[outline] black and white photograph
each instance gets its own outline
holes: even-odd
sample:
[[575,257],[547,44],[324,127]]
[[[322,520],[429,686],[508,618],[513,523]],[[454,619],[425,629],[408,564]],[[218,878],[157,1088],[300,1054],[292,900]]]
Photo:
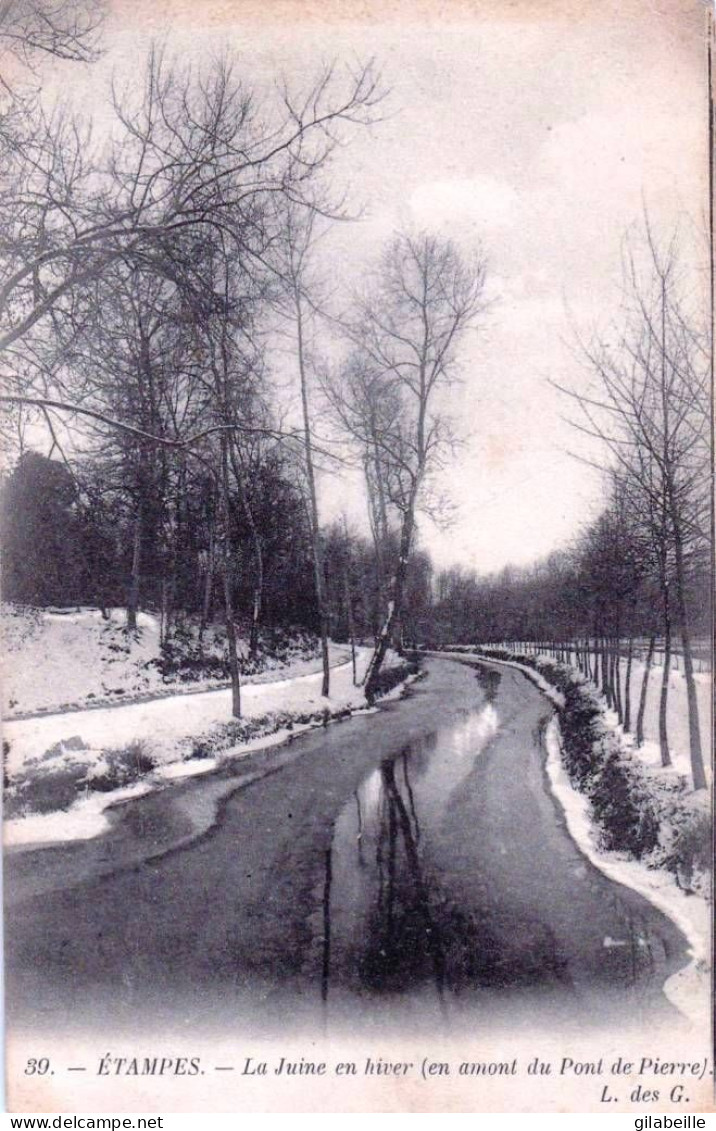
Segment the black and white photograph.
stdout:
[[0,565],[2,673],[5,1054],[8,1110],[15,1112],[714,1112],[712,1024],[713,842],[713,244],[714,6],[707,0],[154,0],[0,0]]

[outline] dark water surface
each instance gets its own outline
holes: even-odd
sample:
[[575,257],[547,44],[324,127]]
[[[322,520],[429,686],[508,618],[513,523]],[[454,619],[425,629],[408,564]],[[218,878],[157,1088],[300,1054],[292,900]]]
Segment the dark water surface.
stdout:
[[[27,854],[9,861],[8,996],[10,1018],[25,1026],[110,1017],[118,1027],[149,1023],[208,1029],[239,1025],[257,1031],[318,1024],[359,1032],[407,1025],[420,1029],[524,1024],[614,1025],[677,1017],[661,991],[666,978],[686,962],[685,942],[673,924],[643,899],[595,870],[572,841],[546,779],[543,733],[553,708],[530,682],[513,669],[430,660],[429,673],[408,699],[298,740],[280,753],[269,752],[130,806],[110,836],[92,844]],[[187,834],[185,814],[205,807],[220,801],[217,820],[199,835]]]
[[582,856],[567,833],[559,807],[549,793],[544,771],[543,729],[549,712],[542,700],[526,734],[523,712],[515,712],[515,686],[524,694],[524,678],[504,669],[481,667],[474,673],[483,693],[481,703],[461,718],[418,738],[367,774],[338,817],[325,863],[322,995],[330,1006],[332,995],[350,1010],[349,996],[419,1000],[444,1017],[479,1009],[511,1011],[519,998],[558,1017],[591,1015],[595,1007],[605,1020],[626,1010],[666,1015],[671,1011],[659,991],[679,947],[678,931],[643,900],[605,878]]

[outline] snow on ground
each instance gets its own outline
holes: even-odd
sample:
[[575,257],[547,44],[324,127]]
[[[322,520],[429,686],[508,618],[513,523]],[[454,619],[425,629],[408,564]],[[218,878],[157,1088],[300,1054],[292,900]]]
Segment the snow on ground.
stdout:
[[[99,610],[86,608],[58,610],[3,605],[2,612],[3,672],[3,714],[6,719],[20,714],[76,708],[101,703],[112,703],[199,686],[208,688],[226,685],[226,678],[183,679],[163,675],[158,663],[161,655],[159,619],[147,613],[138,613],[138,632],[127,632],[125,610],[111,609],[106,620]],[[258,662],[261,669],[248,676],[250,682],[270,681],[278,670],[286,670],[287,674],[305,674],[320,667],[317,642],[304,638],[284,642],[279,656],[264,653]],[[203,651],[209,660],[219,661],[224,647],[224,632],[210,626],[204,634]],[[196,639],[196,629],[188,628],[189,637]]]
[[[555,715],[546,731],[547,771],[552,791],[562,807],[570,834],[593,864],[612,879],[636,891],[667,915],[688,940],[691,962],[667,980],[663,992],[681,1012],[699,1026],[707,1025],[710,979],[710,947],[712,912],[710,901],[697,893],[680,888],[673,873],[620,853],[606,850],[599,845],[599,832],[593,821],[589,799],[573,787],[563,764],[559,723]],[[615,713],[604,707],[604,721],[607,728],[617,732],[620,743],[644,760],[655,779],[676,774],[689,775],[687,705],[683,673],[671,672],[669,689],[671,708],[669,718],[674,767],[661,767],[658,744],[647,741],[641,751],[636,748],[630,735],[624,735]],[[558,707],[563,706],[563,697],[542,675],[528,666],[512,660],[495,659],[486,655],[491,662],[520,669]],[[651,674],[644,733],[650,735],[649,726],[655,726],[658,737],[658,696],[661,673],[655,667]],[[710,718],[710,675],[696,675],[699,697],[701,727],[708,726]],[[644,665],[636,665],[632,676],[632,702],[637,705]],[[468,654],[464,648],[439,654],[463,658]],[[702,728],[705,753],[712,745]],[[544,658],[554,662],[553,657],[543,652]]]
[[[5,721],[3,734],[10,747],[6,761],[6,769],[11,778],[16,775],[33,759],[41,759],[50,750],[73,739],[79,740],[52,755],[54,759],[66,759],[80,752],[88,760],[82,747],[94,750],[122,748],[134,742],[142,742],[147,753],[159,764],[175,760],[179,741],[203,733],[217,724],[231,720],[231,692],[228,688],[187,695],[175,695],[134,703],[71,713],[39,715],[32,718]],[[321,695],[322,674],[318,672],[261,684],[247,684],[242,687],[242,718],[251,719],[273,712],[314,712],[328,705]],[[353,687],[351,663],[341,659],[340,666],[332,669],[330,707],[342,707],[363,701],[362,689]],[[361,648],[359,655],[361,674],[364,669],[371,649]]]
[[[242,687],[242,723],[248,726],[245,738],[219,746],[216,755],[211,757],[211,743],[231,721],[231,691],[223,689],[188,695],[179,695],[113,707],[6,721],[2,735],[8,744],[5,769],[12,785],[23,783],[50,789],[68,779],[69,789],[75,792],[78,781],[85,784],[84,797],[69,805],[49,803],[50,812],[32,812],[5,822],[5,846],[94,837],[109,827],[104,812],[108,806],[129,796],[138,796],[170,780],[210,771],[226,758],[242,756],[261,747],[279,743],[316,722],[307,718],[366,708],[363,687],[354,685],[351,662],[344,660],[331,670],[330,698],[321,696],[321,672]],[[152,760],[140,782],[127,787],[102,792],[92,789],[92,782],[111,771],[118,755]],[[357,650],[357,677],[360,684],[373,650],[363,646]],[[251,734],[251,721],[265,720],[268,715],[268,731]],[[210,746],[206,756],[194,757],[198,738]],[[289,724],[271,728],[270,717],[277,714]],[[396,654],[388,653],[386,667],[397,663]],[[289,717],[302,720],[294,724]]]
[[[688,709],[685,678],[682,670],[676,671],[672,669],[669,676],[669,689],[667,705],[667,726],[674,773],[690,775]],[[653,666],[649,677],[644,725],[645,744],[640,748],[633,747],[635,753],[650,767],[662,769],[659,742],[659,703],[663,669]],[[695,673],[702,749],[705,761],[709,760],[711,745],[712,680],[710,673]],[[630,686],[632,725],[635,725],[645,664],[636,660],[632,666]],[[618,722],[615,712],[608,712],[607,716],[612,726],[617,728]],[[622,661],[622,679],[625,680],[626,664]]]
[[[649,676],[644,724],[645,743],[639,749],[629,735],[622,735],[627,745],[649,768],[668,774],[690,776],[690,757],[689,722],[686,683],[681,660],[676,659],[680,667],[670,669],[667,705],[667,725],[672,765],[668,768],[662,768],[659,741],[659,704],[663,669],[655,663],[652,667]],[[712,726],[713,684],[710,672],[695,672],[701,743],[708,774],[713,730]],[[632,665],[630,684],[631,713],[632,729],[635,726],[645,665],[643,661],[635,659]],[[622,732],[616,713],[604,706],[605,721],[611,730]],[[622,657],[621,667],[622,693],[624,698],[626,677],[626,660]],[[537,653],[546,659],[556,662],[548,651]],[[526,673],[534,669],[524,668]]]
[[99,610],[84,609],[66,612],[6,606],[2,610],[3,663],[3,710],[6,717],[13,712],[57,708],[97,697],[109,698],[119,693],[147,692],[162,684],[159,671],[144,668],[159,655],[159,626],[155,617],[142,613],[138,614],[138,631],[134,639],[125,634],[118,610],[113,610],[110,621],[104,621]]
[[674,876],[664,870],[649,868],[646,864],[618,853],[601,849],[598,844],[588,799],[572,786],[562,761],[558,718],[553,717],[546,731],[547,769],[552,790],[562,807],[570,834],[585,854],[598,869],[615,881],[636,891],[667,915],[685,935],[689,944],[691,963],[667,980],[663,990],[674,1005],[697,1025],[702,1026],[709,1023],[709,955],[711,910],[707,900],[693,893],[688,894],[678,887]]
[[137,782],[125,788],[116,790],[110,794],[100,793],[90,793],[67,810],[57,810],[3,821],[3,844],[6,849],[43,844],[55,844],[67,841],[88,840],[100,835],[108,830],[110,826],[105,811],[110,805],[140,797],[152,791],[153,786],[147,782]]
[[[665,771],[690,776],[688,708],[685,677],[682,669],[676,670],[672,667],[670,671],[667,707],[667,726],[673,767]],[[633,752],[650,767],[662,769],[659,744],[659,704],[663,669],[654,663],[649,676],[644,724],[645,743],[640,749],[633,745]],[[696,685],[702,748],[707,762],[711,748],[712,677],[709,672],[697,672],[694,677]],[[645,665],[641,660],[633,660],[630,682],[631,715],[632,727],[635,726]],[[605,708],[605,718],[611,729],[622,731],[615,712]],[[626,677],[626,660],[622,657],[621,667],[622,693],[624,698]],[[542,652],[544,658],[553,659],[547,652]],[[629,736],[624,736],[629,744]]]

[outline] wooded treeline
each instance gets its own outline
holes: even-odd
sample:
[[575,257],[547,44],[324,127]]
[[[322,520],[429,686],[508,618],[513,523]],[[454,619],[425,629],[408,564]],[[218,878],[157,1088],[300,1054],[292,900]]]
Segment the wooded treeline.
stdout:
[[[82,470],[28,450],[0,487],[0,513],[3,553],[2,594],[5,600],[39,607],[84,605],[104,609],[126,607],[131,594],[141,607],[160,615],[166,638],[188,618],[202,626],[223,618],[223,593],[213,544],[213,512],[207,504],[206,481],[188,482],[187,492],[155,511],[146,527],[146,546],[137,588],[133,586],[134,540],[131,500],[116,482],[98,485],[80,478]],[[281,476],[281,468],[269,464],[249,480],[262,552],[261,615],[257,625],[254,616],[256,576],[252,568],[253,532],[243,518],[238,494],[232,495],[231,553],[239,564],[234,579],[233,599],[239,635],[251,646],[251,631],[291,626],[320,631],[305,501],[297,488]],[[336,522],[321,529],[330,638],[340,642],[372,643],[380,629],[385,609],[374,541]],[[420,637],[431,601],[432,569],[428,554],[415,548],[410,557],[403,623],[410,644]],[[395,556],[394,541],[381,545],[381,558]]]
[[[527,650],[545,649],[579,666],[601,689],[627,731],[635,728],[637,741],[643,741],[644,699],[656,651],[661,663],[659,726],[662,763],[670,764],[667,710],[669,680],[675,649],[679,652],[687,689],[692,772],[696,789],[706,785],[694,673],[694,653],[710,660],[712,632],[711,347],[708,318],[697,307],[686,286],[676,238],[665,249],[658,246],[647,220],[639,254],[626,255],[623,309],[607,336],[580,347],[587,377],[563,391],[575,412],[573,420],[584,459],[602,459],[605,470],[605,507],[571,550],[556,554],[528,571],[505,570],[497,577],[483,580],[456,570],[438,576],[434,631],[441,640],[519,642]],[[646,664],[638,704],[630,701],[631,669],[637,647]],[[590,450],[605,454],[588,458]]]
[[[18,457],[3,487],[4,593],[9,600],[125,606],[131,631],[141,605],[160,612],[165,632],[183,615],[222,618],[228,642],[235,714],[240,714],[240,635],[254,651],[262,625],[291,622],[314,628],[323,640],[325,695],[330,691],[327,638],[375,640],[368,693],[391,641],[549,640],[572,645],[630,726],[634,707],[624,702],[618,675],[638,639],[663,649],[665,677],[677,637],[688,684],[695,780],[703,773],[693,675],[693,637],[705,633],[711,534],[709,481],[711,340],[676,242],[662,249],[648,225],[636,254],[626,255],[623,307],[610,333],[580,346],[584,371],[565,392],[578,428],[609,472],[606,507],[575,548],[526,574],[507,570],[497,581],[451,570],[432,581],[430,560],[415,548],[418,515],[439,510],[435,478],[454,442],[444,392],[455,378],[460,348],[482,312],[486,264],[481,253],[463,254],[451,241],[417,232],[398,233],[335,306],[319,244],[335,222],[350,220],[354,204],[336,187],[332,163],[335,149],[379,122],[385,92],[374,65],[326,68],[298,89],[255,90],[231,56],[187,67],[154,48],[131,86],[111,88],[101,139],[93,138],[89,113],[48,107],[23,77],[1,94],[0,355],[5,443]],[[26,65],[48,54],[80,64],[95,57],[103,12],[93,0],[39,0],[22,16],[22,5],[0,5],[0,46]],[[320,514],[320,477],[348,467],[362,468],[371,529],[367,538]]]
[[[426,570],[414,546],[415,517],[449,437],[445,420],[434,406],[436,391],[451,378],[460,339],[479,313],[484,274],[481,259],[465,259],[450,242],[419,233],[396,235],[343,310],[329,310],[316,245],[334,221],[351,219],[351,204],[330,178],[334,150],[378,120],[384,92],[374,65],[326,68],[300,89],[253,90],[230,55],[189,67],[152,48],[138,83],[110,89],[111,122],[94,143],[88,114],[48,108],[26,86],[7,90],[0,123],[3,164],[3,219],[0,228],[0,361],[4,377],[5,434],[21,457],[4,488],[7,598],[36,601],[78,599],[126,605],[128,629],[135,629],[140,604],[160,610],[166,630],[177,616],[197,613],[204,624],[219,605],[227,636],[235,714],[240,714],[240,631],[254,651],[261,626],[274,618],[313,625],[320,632],[324,661],[323,694],[329,694],[328,632],[378,640],[366,686],[369,694],[388,645],[405,627],[411,593]],[[25,62],[45,53],[72,60],[93,58],[101,28],[101,8],[91,0],[76,0],[64,9],[39,0],[32,19],[20,20],[15,5],[0,8],[0,41]],[[363,466],[371,506],[372,544],[342,528],[326,529],[319,511],[318,475],[348,462]],[[45,429],[44,462],[35,451],[39,424]],[[285,350],[277,367],[276,342]]]

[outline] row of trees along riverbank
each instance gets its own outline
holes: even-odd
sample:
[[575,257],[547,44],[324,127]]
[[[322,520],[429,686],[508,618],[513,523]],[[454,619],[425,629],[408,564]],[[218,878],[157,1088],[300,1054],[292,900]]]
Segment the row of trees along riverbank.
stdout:
[[660,245],[646,216],[638,240],[625,243],[623,292],[618,315],[607,331],[579,344],[580,377],[561,390],[571,411],[580,457],[604,469],[605,506],[569,552],[554,555],[532,571],[508,571],[487,583],[468,575],[447,575],[439,581],[436,624],[465,641],[558,641],[557,650],[572,652],[579,666],[599,684],[627,730],[633,726],[634,710],[620,679],[622,662],[629,673],[637,639],[646,640],[645,674],[635,720],[638,740],[649,673],[658,645],[662,658],[659,730],[662,763],[670,764],[666,711],[670,671],[677,641],[686,685],[692,777],[697,790],[706,784],[694,669],[695,639],[701,640],[701,656],[711,653],[713,509],[711,465],[713,340],[711,317],[697,268],[684,262],[676,234],[667,246]]
[[[329,691],[326,639],[333,620],[354,636],[369,625],[377,641],[366,684],[369,692],[390,643],[407,630],[417,638],[512,639],[592,641],[580,651],[625,717],[616,674],[642,636],[651,655],[662,640],[666,675],[678,637],[686,680],[694,782],[705,782],[693,669],[695,636],[705,632],[712,521],[709,469],[712,338],[698,269],[685,263],[676,240],[661,248],[646,220],[640,241],[625,249],[623,292],[615,325],[579,346],[579,375],[563,391],[580,435],[580,454],[606,468],[605,506],[572,550],[525,574],[506,571],[501,601],[485,600],[493,583],[448,570],[429,592],[429,567],[415,551],[417,514],[435,503],[435,477],[453,439],[442,393],[455,376],[459,348],[483,309],[485,262],[430,234],[405,233],[390,240],[342,310],[333,308],[320,268],[319,238],[352,215],[345,195],[331,178],[334,151],[357,132],[378,126],[385,93],[374,65],[326,69],[300,90],[252,89],[228,56],[192,71],[153,48],[134,87],[109,90],[103,111],[112,127],[95,143],[88,113],[49,112],[21,78],[0,108],[3,208],[0,236],[0,362],[4,381],[5,437],[21,457],[5,493],[11,516],[29,481],[53,477],[67,509],[80,513],[89,563],[81,597],[100,603],[121,589],[131,631],[141,602],[161,606],[166,624],[181,611],[221,604],[231,662],[234,714],[241,713],[237,621],[246,621],[251,642],[268,616],[312,617],[323,639],[325,693]],[[21,65],[47,54],[86,62],[97,53],[103,9],[91,0],[0,8],[0,39]],[[321,522],[317,472],[341,471],[348,462],[363,469],[371,523],[371,546]],[[44,427],[45,452],[64,473],[28,461],[38,427]],[[545,587],[542,605],[522,600],[534,584]],[[16,596],[25,582],[11,567],[8,584]],[[289,383],[299,406],[294,417],[285,410]],[[278,367],[274,347],[279,338],[288,349]]]

